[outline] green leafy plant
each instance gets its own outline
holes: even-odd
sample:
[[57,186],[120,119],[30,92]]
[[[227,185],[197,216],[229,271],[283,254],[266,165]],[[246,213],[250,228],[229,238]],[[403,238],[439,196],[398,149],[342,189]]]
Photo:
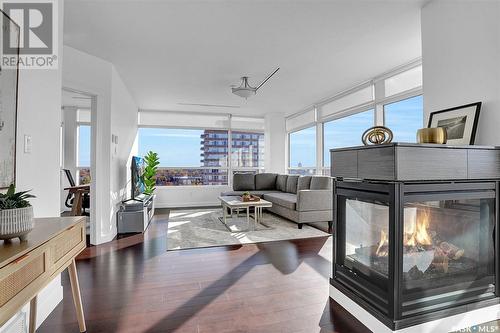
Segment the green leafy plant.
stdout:
[[31,206],[28,200],[30,198],[35,198],[35,196],[28,193],[30,190],[27,191],[15,192],[15,185],[11,184],[6,193],[0,193],[0,210],[9,209],[23,208]]
[[247,191],[243,193],[243,196],[248,197],[251,195],[250,192]]
[[145,189],[144,193],[148,195],[152,195],[156,189],[155,184],[156,186],[156,175],[158,168],[159,163],[160,165],[158,154],[154,152],[149,151],[144,158],[146,164],[143,176],[144,178]]

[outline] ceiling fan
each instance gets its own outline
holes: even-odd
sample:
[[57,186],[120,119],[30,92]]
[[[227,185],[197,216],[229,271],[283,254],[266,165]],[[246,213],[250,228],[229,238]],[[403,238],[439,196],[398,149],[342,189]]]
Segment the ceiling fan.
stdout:
[[252,87],[248,82],[248,76],[245,76],[241,77],[242,82],[241,83],[239,87],[232,87],[231,89],[233,94],[246,99],[256,94],[257,90],[263,86],[280,68],[279,67],[276,69],[270,74],[256,87]]

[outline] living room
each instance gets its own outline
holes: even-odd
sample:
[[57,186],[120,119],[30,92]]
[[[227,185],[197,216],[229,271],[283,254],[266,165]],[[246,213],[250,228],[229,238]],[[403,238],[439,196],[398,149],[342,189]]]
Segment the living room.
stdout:
[[[29,229],[6,233],[1,249],[0,295],[0,332],[279,332],[446,332],[470,329],[494,331],[499,318],[498,228],[499,133],[500,83],[500,2],[495,0],[327,1],[131,1],[43,0],[38,8],[19,1],[2,1],[5,40],[17,35],[17,52],[3,50],[0,141],[12,147],[1,154],[0,193],[27,209]],[[428,221],[426,226],[374,227],[369,223],[417,219],[442,207],[464,226],[440,229]],[[27,9],[51,17],[50,38],[34,22]],[[366,239],[350,239],[349,220],[363,221]],[[459,288],[445,291],[441,284],[466,266]],[[408,284],[422,292],[421,279],[432,279],[426,295],[408,296]],[[35,52],[25,45],[47,45],[51,43],[50,62],[38,46]],[[37,54],[47,62],[30,64],[29,52]],[[366,255],[352,266],[343,255],[352,257]],[[430,251],[432,270],[422,268]],[[450,235],[451,228],[475,238]],[[1,212],[14,209],[3,199]],[[479,219],[481,227],[474,227],[468,217]],[[410,266],[405,263],[417,255],[420,259]],[[367,242],[373,247],[367,260]]]

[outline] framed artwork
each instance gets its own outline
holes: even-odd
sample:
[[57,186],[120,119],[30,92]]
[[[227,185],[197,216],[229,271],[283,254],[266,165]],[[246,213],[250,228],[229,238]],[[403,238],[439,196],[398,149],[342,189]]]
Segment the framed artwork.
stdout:
[[[12,45],[17,45],[17,54],[8,54],[9,58],[15,57],[15,67],[8,67],[0,66],[0,163],[0,189],[7,188],[11,184],[15,183],[16,144],[17,126],[17,108],[19,47],[19,26],[10,19],[10,17],[0,10],[0,22],[2,31],[0,32],[1,46],[8,41]],[[2,60],[4,55],[2,46],[0,56]]]
[[447,133],[447,144],[454,145],[473,145],[475,140],[476,133],[481,106],[482,102],[477,102],[444,110],[433,112],[430,115],[428,127],[442,127],[446,129]]

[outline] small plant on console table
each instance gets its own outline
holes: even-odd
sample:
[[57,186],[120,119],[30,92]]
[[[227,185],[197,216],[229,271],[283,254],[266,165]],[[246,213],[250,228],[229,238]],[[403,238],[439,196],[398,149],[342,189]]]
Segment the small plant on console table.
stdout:
[[28,199],[36,197],[28,193],[30,191],[15,192],[15,185],[11,184],[6,193],[0,193],[0,239],[7,240],[14,238],[18,238],[22,241],[27,240],[27,234],[34,228],[33,219],[33,209]]
[[158,154],[150,150],[144,158],[146,164],[143,177],[144,177],[145,190],[144,193],[148,195],[153,195],[156,188],[156,174],[158,169],[159,163],[160,165]]

